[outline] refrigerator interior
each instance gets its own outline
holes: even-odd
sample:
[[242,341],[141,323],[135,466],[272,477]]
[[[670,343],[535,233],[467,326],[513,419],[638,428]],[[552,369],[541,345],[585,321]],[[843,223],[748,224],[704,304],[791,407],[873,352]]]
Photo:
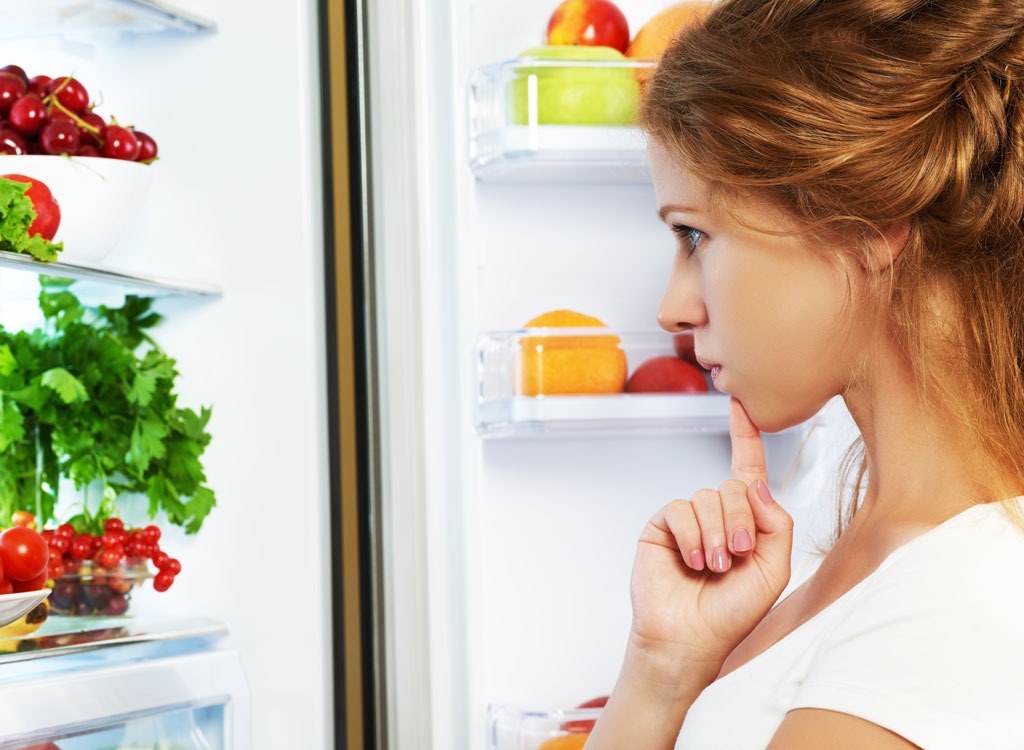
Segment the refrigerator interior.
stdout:
[[[454,0],[442,8],[397,2],[376,4],[368,12],[371,117],[378,140],[374,153],[376,221],[384,226],[376,243],[383,369],[385,394],[418,387],[424,395],[421,430],[425,483],[419,512],[423,538],[409,531],[411,503],[399,478],[384,493],[385,554],[393,603],[419,580],[430,594],[418,601],[403,600],[403,622],[390,622],[392,696],[390,726],[399,748],[430,731],[434,747],[531,750],[558,730],[560,713],[528,738],[522,712],[558,711],[611,692],[631,621],[627,584],[636,540],[647,519],[664,503],[729,478],[730,448],[726,431],[644,430],[642,424],[598,425],[555,436],[525,428],[499,437],[481,435],[475,430],[478,344],[482,335],[516,331],[541,312],[567,308],[593,315],[615,329],[657,329],[655,315],[674,253],[674,238],[660,223],[650,182],[637,176],[636,164],[583,165],[582,177],[570,174],[579,164],[532,165],[529,159],[481,179],[469,166],[470,117],[469,82],[480,68],[513,59],[523,50],[541,43],[555,0],[527,0],[521,3]],[[854,433],[841,403],[833,402],[809,425],[765,438],[772,489],[798,520],[794,582],[813,566],[818,545],[826,541],[835,497],[832,474]],[[408,448],[395,437],[385,450],[385,474],[409,473]],[[620,3],[633,31],[666,3],[626,0]],[[398,361],[412,346],[422,359],[422,369],[401,380]],[[397,17],[420,33],[396,40],[389,34]],[[393,125],[405,115],[417,124],[415,132]],[[403,423],[384,414],[385,436]],[[409,620],[429,629],[426,637],[410,631]],[[422,228],[414,239],[394,225]],[[499,733],[488,712],[503,712]],[[401,164],[381,143],[416,165]],[[403,238],[420,251],[412,259]],[[399,292],[414,288],[413,302]]]
[[[132,603],[138,612],[158,618],[197,614],[225,623],[245,666],[252,693],[252,748],[328,747],[332,740],[328,464],[326,428],[318,46],[317,3],[273,0],[254,5],[238,0],[185,0],[172,6],[217,24],[214,31],[194,33],[182,30],[122,33],[109,27],[41,36],[3,34],[3,64],[19,64],[32,74],[75,75],[88,89],[100,113],[150,133],[161,147],[151,188],[138,216],[117,217],[130,225],[102,265],[118,270],[216,286],[220,294],[204,298],[170,293],[156,300],[164,319],[152,335],[177,362],[179,402],[190,407],[212,406],[211,441],[202,459],[218,503],[197,535],[188,535],[156,518],[164,531],[162,546],[182,561],[183,571],[169,591],[158,594],[148,584]],[[38,287],[34,274],[0,268],[0,317],[6,325],[30,319]],[[90,302],[119,302],[121,292],[115,284],[90,285]],[[126,521],[148,522],[145,498],[124,508]],[[111,3],[63,3],[66,13]],[[0,0],[0,14],[15,13],[24,3]],[[38,8],[53,10],[61,0],[49,0]]]

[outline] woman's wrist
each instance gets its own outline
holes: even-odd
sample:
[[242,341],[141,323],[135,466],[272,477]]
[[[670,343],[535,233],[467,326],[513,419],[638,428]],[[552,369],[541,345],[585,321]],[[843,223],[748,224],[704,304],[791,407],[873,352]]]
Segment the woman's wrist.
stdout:
[[715,680],[724,660],[697,654],[684,654],[681,649],[651,643],[631,633],[622,668],[614,689],[586,745],[587,750],[623,750],[641,747],[650,750],[673,747],[686,713],[704,688]]

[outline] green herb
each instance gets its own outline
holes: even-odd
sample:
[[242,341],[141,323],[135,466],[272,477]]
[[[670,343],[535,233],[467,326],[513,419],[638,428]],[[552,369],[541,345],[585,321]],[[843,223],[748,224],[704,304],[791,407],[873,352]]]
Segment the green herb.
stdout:
[[6,251],[27,254],[41,261],[54,261],[57,257],[57,253],[63,249],[62,243],[52,243],[40,236],[30,236],[28,232],[29,227],[36,217],[32,202],[24,193],[29,189],[29,184],[11,180],[0,178],[0,251]]
[[11,332],[0,326],[0,526],[9,524],[11,513],[21,508],[33,512],[41,526],[54,519],[60,478],[71,479],[78,490],[102,486],[98,508],[83,501],[81,512],[68,520],[80,531],[101,532],[103,521],[117,513],[117,498],[126,493],[143,493],[148,496],[150,518],[162,510],[170,522],[194,534],[216,503],[214,493],[207,485],[200,458],[210,439],[206,429],[211,413],[205,406],[198,412],[177,405],[175,360],[168,356],[147,333],[162,319],[152,309],[153,299],[128,296],[121,307],[84,306],[69,289],[71,282],[42,277],[43,289],[38,299],[46,324],[38,330]]

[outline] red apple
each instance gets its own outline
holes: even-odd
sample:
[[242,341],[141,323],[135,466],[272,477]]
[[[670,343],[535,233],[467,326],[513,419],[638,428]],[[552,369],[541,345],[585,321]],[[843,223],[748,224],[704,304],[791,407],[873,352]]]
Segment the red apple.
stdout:
[[630,34],[627,19],[620,9],[610,0],[564,0],[557,7],[549,19],[546,44],[554,45],[608,46],[624,53],[630,44]]
[[[588,733],[592,731],[597,719],[576,719],[564,722],[560,726],[560,730],[572,733]],[[609,696],[600,696],[580,704],[575,708],[580,709],[590,709],[603,708],[607,703]]]
[[627,381],[625,388],[625,393],[665,393],[684,392],[695,393],[708,391],[708,385],[704,375],[699,368],[671,354],[652,358],[640,365]]
[[673,337],[673,345],[676,355],[685,361],[699,367],[700,365],[696,358],[693,333],[688,332],[675,334]]

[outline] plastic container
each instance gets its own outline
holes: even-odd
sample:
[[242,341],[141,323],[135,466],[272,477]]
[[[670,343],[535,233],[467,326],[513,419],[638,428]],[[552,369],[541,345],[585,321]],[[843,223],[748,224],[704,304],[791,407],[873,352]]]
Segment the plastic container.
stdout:
[[529,710],[514,706],[498,705],[489,707],[488,726],[488,750],[578,750],[583,747],[590,729],[601,713],[602,708],[537,710]]
[[520,58],[477,69],[468,84],[469,134],[469,163],[478,179],[512,182],[580,182],[649,183],[645,136],[633,125],[642,83],[654,65],[652,61],[632,60],[587,61]]
[[68,569],[64,576],[54,582],[53,591],[50,597],[51,615],[88,616],[92,615],[115,616],[129,614],[131,593],[152,576],[144,560],[139,559],[111,568],[105,568],[90,560],[81,561],[77,570]]
[[476,347],[476,391],[475,417],[477,432],[485,438],[569,434],[598,434],[610,432],[728,432],[728,396],[714,391],[707,373],[690,362],[690,374],[699,373],[704,391],[627,393],[622,390],[640,367],[651,360],[666,358],[687,361],[680,354],[692,349],[692,335],[679,333],[679,340],[661,330],[618,330],[594,327],[590,328],[544,328],[492,333],[480,337]]

